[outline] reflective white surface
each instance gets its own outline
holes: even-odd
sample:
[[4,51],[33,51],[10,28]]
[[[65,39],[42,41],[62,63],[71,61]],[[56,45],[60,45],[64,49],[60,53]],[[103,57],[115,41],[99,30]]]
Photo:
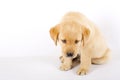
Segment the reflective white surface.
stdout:
[[[120,8],[119,1],[117,0],[80,0],[47,0],[1,0],[0,3],[0,80],[42,80],[40,79],[47,80],[58,80],[56,79],[63,80],[96,80],[107,80],[120,79],[120,75],[119,77],[120,71],[119,69],[120,65],[120,30],[120,11],[119,6]],[[112,57],[111,61],[107,64],[103,65],[95,65],[91,67],[90,72],[88,75],[84,76],[78,76],[76,73],[78,67],[66,72],[62,71],[59,70],[59,68],[60,62],[58,58],[60,55],[60,47],[58,46],[56,47],[50,37],[49,33],[49,29],[58,23],[64,14],[70,11],[76,11],[80,12],[84,14],[90,19],[98,25],[106,39],[107,42],[112,51]]]

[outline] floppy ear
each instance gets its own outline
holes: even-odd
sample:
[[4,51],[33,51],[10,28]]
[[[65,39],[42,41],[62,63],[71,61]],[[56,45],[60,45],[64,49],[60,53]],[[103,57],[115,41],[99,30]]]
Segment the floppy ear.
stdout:
[[89,39],[90,35],[90,30],[87,28],[83,26],[82,29],[82,37],[83,45],[84,47],[85,43],[87,43]]
[[56,46],[57,44],[57,43],[59,32],[59,26],[57,24],[56,26],[51,28],[49,32],[50,32],[50,35],[53,40],[55,43]]

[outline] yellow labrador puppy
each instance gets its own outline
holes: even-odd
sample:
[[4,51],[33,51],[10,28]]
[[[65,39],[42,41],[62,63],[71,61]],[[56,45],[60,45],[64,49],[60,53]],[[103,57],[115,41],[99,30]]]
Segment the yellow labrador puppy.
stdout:
[[50,35],[53,40],[54,40],[55,44],[59,43],[61,45],[62,51],[62,57],[64,60],[61,65],[60,68],[62,70],[67,70],[71,69],[72,65],[72,60],[77,57],[78,53],[80,56],[80,67],[77,72],[77,74],[82,75],[86,74],[88,71],[92,63],[95,64],[100,64],[104,63],[108,60],[109,52],[110,51],[106,44],[105,40],[104,39],[96,25],[93,23],[82,14],[78,12],[70,12],[66,14],[63,17],[62,21],[54,27],[53,26],[50,30]]

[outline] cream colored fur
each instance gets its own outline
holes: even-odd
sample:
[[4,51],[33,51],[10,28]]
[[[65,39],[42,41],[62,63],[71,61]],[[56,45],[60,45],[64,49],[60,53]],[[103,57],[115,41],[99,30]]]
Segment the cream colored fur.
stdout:
[[[77,74],[82,75],[86,74],[89,70],[90,67],[92,63],[95,64],[100,64],[105,63],[108,59],[109,53],[110,51],[106,44],[106,43],[101,33],[95,24],[88,19],[82,14],[78,12],[69,12],[63,16],[63,18],[60,23],[50,29],[50,33],[51,37],[54,41],[57,46],[57,42],[58,43],[61,45],[62,53],[62,60],[64,60],[61,65],[60,68],[62,70],[67,70],[71,69],[73,62],[72,60],[77,57],[78,53],[80,56],[80,67],[77,72]],[[68,52],[74,53],[72,57],[68,57],[66,56]]]

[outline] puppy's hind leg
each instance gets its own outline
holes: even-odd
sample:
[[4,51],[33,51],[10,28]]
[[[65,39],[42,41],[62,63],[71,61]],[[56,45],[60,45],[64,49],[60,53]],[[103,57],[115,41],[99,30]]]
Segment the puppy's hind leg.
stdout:
[[97,65],[102,64],[107,62],[109,58],[110,50],[108,48],[105,52],[104,56],[99,58],[93,58],[92,60],[92,64],[99,64]]

